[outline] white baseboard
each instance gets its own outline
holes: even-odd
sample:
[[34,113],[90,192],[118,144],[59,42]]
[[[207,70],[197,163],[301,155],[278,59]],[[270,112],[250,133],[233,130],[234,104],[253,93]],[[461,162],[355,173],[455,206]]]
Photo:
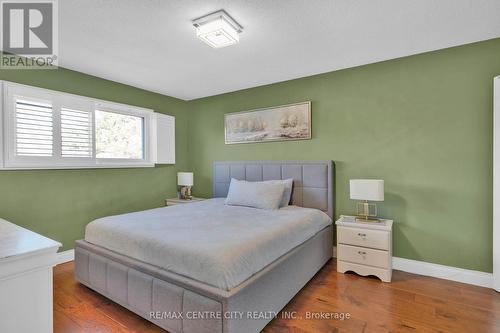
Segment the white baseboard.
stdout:
[[465,269],[437,264],[419,261],[396,257],[393,257],[393,269],[399,270],[416,274],[434,277],[470,284],[476,285],[489,288],[493,288],[493,274],[484,272]]
[[56,265],[68,262],[74,260],[74,249],[70,249],[72,250],[68,250],[57,253],[57,260]]
[[[489,288],[493,288],[493,274],[485,272],[471,270],[437,264],[414,260],[396,257],[393,257],[393,269],[407,272],[415,274],[455,281]],[[333,250],[334,257],[336,257],[336,246]]]

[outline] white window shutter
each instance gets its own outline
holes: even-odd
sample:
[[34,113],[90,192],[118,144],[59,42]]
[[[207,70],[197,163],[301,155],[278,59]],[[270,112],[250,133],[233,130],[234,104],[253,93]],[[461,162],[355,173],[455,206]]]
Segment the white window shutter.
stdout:
[[156,164],[175,164],[175,117],[158,113],[156,113]]
[[92,112],[78,110],[67,108],[61,108],[61,151],[62,157],[85,157],[90,158],[93,156],[92,129]]
[[51,102],[41,102],[24,98],[16,98],[15,101],[15,155],[18,156],[42,156],[49,157],[53,156],[53,108]]

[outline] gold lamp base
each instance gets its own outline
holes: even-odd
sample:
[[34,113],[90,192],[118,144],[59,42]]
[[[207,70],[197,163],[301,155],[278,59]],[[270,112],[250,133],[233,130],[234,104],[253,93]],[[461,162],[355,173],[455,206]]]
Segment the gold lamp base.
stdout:
[[370,203],[367,201],[363,201],[365,202],[358,202],[356,206],[356,221],[363,222],[377,223],[381,221],[377,217],[377,208],[376,204]]
[[182,186],[180,189],[180,199],[185,200],[192,200],[192,195],[191,186]]

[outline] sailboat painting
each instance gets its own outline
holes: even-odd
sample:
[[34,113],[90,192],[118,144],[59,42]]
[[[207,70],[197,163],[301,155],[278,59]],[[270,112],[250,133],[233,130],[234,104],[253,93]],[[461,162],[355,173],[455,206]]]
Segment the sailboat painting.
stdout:
[[273,141],[300,140],[311,139],[311,101],[299,103],[279,106],[261,109],[231,113],[225,114],[225,144],[249,143],[253,143]]

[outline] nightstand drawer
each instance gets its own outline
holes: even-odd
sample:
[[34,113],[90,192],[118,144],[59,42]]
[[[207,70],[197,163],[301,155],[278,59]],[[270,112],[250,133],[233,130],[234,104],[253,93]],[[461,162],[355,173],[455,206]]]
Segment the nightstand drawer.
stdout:
[[372,230],[368,229],[354,228],[338,226],[337,229],[337,239],[338,243],[343,244],[360,246],[384,250],[390,250],[391,238],[390,240],[391,235],[389,231]]
[[337,259],[339,260],[367,265],[388,269],[392,266],[390,263],[390,256],[388,251],[378,250],[354,246],[351,246],[342,244],[338,244],[337,249]]

